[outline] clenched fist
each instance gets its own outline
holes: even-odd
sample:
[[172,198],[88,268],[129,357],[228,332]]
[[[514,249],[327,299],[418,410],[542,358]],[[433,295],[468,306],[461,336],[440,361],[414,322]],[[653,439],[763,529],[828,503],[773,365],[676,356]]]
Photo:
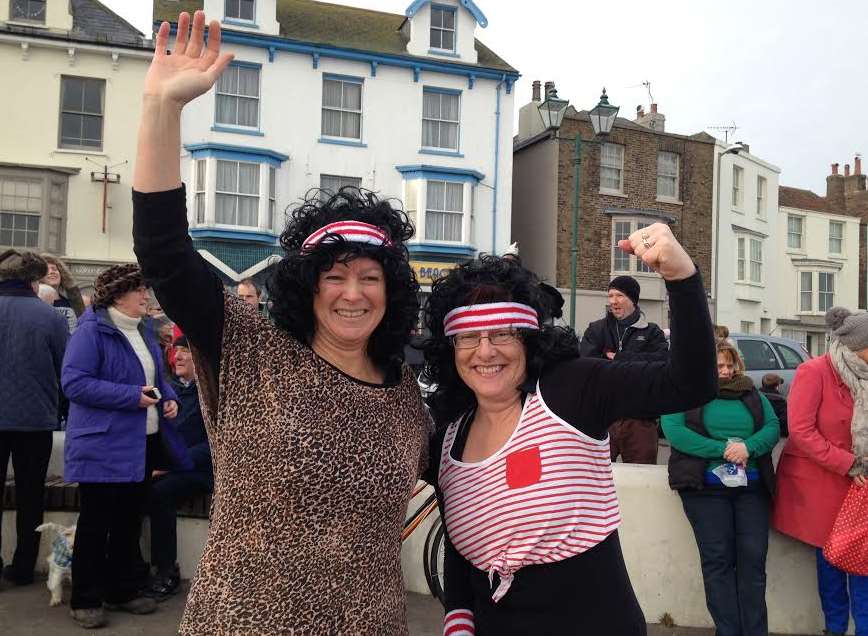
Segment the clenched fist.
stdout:
[[661,223],[655,223],[631,234],[627,239],[619,241],[619,247],[627,253],[634,254],[666,280],[671,281],[683,280],[693,275],[696,270],[694,263],[682,246],[675,238],[668,225]]

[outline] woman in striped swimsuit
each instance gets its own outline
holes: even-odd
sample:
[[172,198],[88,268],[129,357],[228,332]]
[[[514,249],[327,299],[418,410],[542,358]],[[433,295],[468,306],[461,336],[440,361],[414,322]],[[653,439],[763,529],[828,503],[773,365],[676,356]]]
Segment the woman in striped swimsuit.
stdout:
[[431,337],[426,343],[426,374],[438,387],[429,400],[438,424],[431,477],[436,486],[446,530],[445,590],[447,610],[444,635],[534,635],[638,636],[646,633],[645,620],[632,589],[618,541],[619,509],[612,476],[607,429],[614,420],[626,417],[650,418],[704,404],[715,397],[716,377],[714,340],[702,280],[693,262],[665,225],[655,224],[635,233],[620,246],[660,272],[668,287],[672,327],[671,359],[667,362],[624,362],[578,358],[578,344],[574,332],[548,325],[549,309],[535,276],[514,261],[488,256],[466,263],[435,284],[425,312]]

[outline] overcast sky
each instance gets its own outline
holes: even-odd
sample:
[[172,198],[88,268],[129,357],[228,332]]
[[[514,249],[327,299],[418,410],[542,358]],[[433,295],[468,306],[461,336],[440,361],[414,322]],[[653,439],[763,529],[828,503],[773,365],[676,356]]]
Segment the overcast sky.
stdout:
[[[723,138],[723,134],[708,127],[737,124],[735,139],[750,144],[752,153],[782,169],[781,184],[825,192],[825,179],[833,162],[852,164],[856,152],[868,153],[868,2],[861,0],[624,0],[617,2],[577,2],[573,0],[476,0],[490,22],[486,29],[478,29],[476,36],[523,75],[516,86],[516,110],[530,99],[530,83],[535,79],[556,81],[559,94],[580,110],[595,105],[603,86],[624,117],[633,118],[636,106],[650,101],[643,81],[650,81],[652,96],[666,116],[667,131],[689,135],[704,130]],[[150,29],[150,2],[139,0],[101,0],[147,33]],[[402,14],[411,0],[340,0],[340,3]]]

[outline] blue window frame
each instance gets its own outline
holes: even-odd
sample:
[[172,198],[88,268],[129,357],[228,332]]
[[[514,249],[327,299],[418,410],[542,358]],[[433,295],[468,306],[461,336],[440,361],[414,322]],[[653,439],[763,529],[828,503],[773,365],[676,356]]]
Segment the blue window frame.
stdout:
[[422,137],[421,148],[438,148],[458,152],[459,146],[461,91],[449,89],[434,88],[425,86],[423,90]]
[[255,0],[225,0],[224,10],[224,16],[229,19],[248,21],[253,22],[255,15]]
[[329,74],[323,74],[321,129],[321,136],[362,141],[362,96],[363,78]]
[[456,9],[453,7],[432,4],[431,9],[430,40],[430,47],[433,49],[449,51],[455,51],[456,43]]
[[233,62],[226,69],[217,81],[215,103],[215,126],[221,126],[237,127],[249,130],[258,130],[260,122],[260,86],[261,64],[242,62]]

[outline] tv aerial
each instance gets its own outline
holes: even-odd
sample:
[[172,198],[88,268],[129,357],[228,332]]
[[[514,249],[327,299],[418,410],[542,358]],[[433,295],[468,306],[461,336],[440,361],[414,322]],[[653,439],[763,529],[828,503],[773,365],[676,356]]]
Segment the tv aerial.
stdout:
[[708,126],[707,129],[719,132],[723,132],[725,137],[725,143],[729,144],[728,143],[728,139],[730,135],[735,135],[735,133],[739,128],[733,120],[731,125]]

